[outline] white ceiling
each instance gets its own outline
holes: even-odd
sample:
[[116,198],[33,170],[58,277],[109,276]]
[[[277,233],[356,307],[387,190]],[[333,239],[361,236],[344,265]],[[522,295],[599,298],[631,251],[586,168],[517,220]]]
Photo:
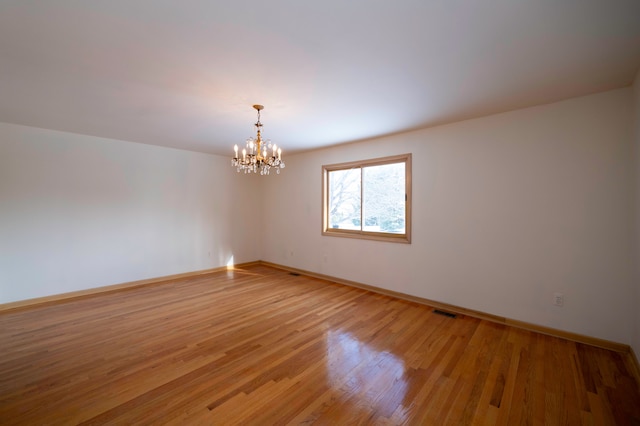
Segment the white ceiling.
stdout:
[[0,0],[0,121],[218,154],[231,154],[233,145],[254,135],[255,103],[263,104],[264,136],[283,147],[285,153],[390,134],[630,85],[640,65],[640,0],[329,0],[319,1],[289,0],[180,0]]

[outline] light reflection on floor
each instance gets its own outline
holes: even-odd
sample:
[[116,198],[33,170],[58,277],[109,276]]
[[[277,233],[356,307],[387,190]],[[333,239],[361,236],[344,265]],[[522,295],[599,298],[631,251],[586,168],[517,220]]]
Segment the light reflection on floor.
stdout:
[[350,333],[342,331],[331,330],[326,333],[327,361],[327,377],[329,386],[347,399],[343,404],[352,406],[357,409],[366,409],[388,418],[395,413],[394,418],[402,418],[406,404],[405,397],[408,387],[404,361],[388,351],[379,351],[367,344],[360,341]]

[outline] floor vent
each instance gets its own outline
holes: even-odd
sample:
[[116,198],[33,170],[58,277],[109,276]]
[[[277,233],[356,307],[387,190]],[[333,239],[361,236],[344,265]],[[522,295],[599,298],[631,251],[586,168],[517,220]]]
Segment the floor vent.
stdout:
[[456,318],[456,314],[452,313],[437,309],[434,309],[433,313],[444,316],[451,318]]
[[296,276],[300,276],[300,274],[298,273],[292,272],[291,271],[289,275]]

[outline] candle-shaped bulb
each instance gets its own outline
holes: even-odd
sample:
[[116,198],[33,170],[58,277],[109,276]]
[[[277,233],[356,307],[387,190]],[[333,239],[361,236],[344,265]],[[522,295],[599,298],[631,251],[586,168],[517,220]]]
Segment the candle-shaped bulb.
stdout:
[[238,148],[237,143],[235,146],[234,144],[234,148],[235,156],[233,157],[237,158],[238,156]]
[[278,158],[280,161],[281,157],[281,152],[282,152],[281,148],[278,148],[277,153],[278,151]]
[[243,156],[243,162],[246,158],[246,149],[244,149],[242,150]]
[[277,150],[277,146],[275,143],[273,146],[273,157],[277,156],[276,155]]

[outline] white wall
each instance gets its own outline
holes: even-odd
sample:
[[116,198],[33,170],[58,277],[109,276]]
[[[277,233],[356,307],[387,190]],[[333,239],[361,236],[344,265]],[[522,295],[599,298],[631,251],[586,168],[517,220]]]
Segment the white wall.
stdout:
[[633,94],[634,106],[633,110],[634,130],[634,137],[635,183],[635,241],[634,262],[636,267],[635,272],[635,292],[634,303],[636,315],[635,322],[635,333],[631,345],[637,357],[640,357],[640,70],[637,71],[633,86]]
[[[288,156],[286,172],[266,181],[263,250],[264,260],[554,328],[620,342],[631,342],[637,317],[637,290],[633,282],[633,224],[632,89],[627,88],[365,142]],[[411,245],[321,236],[321,165],[397,154],[413,152],[413,232]],[[553,292],[565,293],[565,307],[551,305]]]
[[236,263],[260,259],[260,246],[254,247],[251,235],[259,231],[246,196],[250,191],[250,180],[233,172],[227,158],[127,142],[0,123],[0,303],[8,302],[143,279],[224,266],[232,256]]
[[[389,137],[285,157],[287,167],[282,174],[262,178],[235,174],[227,158],[126,142],[0,123],[0,303],[226,265],[232,255],[236,263],[262,259],[507,317],[632,345],[640,354],[640,269],[634,271],[634,240],[640,245],[639,207],[634,214],[634,189],[640,192],[640,157],[632,158],[634,105],[636,130],[640,125],[640,83],[633,87]],[[408,152],[413,153],[413,237],[410,245],[321,236],[321,165]],[[551,305],[552,292],[565,292],[566,303],[562,309]],[[251,187],[257,179],[265,190],[263,194]],[[635,132],[635,144],[640,147],[640,131]]]

